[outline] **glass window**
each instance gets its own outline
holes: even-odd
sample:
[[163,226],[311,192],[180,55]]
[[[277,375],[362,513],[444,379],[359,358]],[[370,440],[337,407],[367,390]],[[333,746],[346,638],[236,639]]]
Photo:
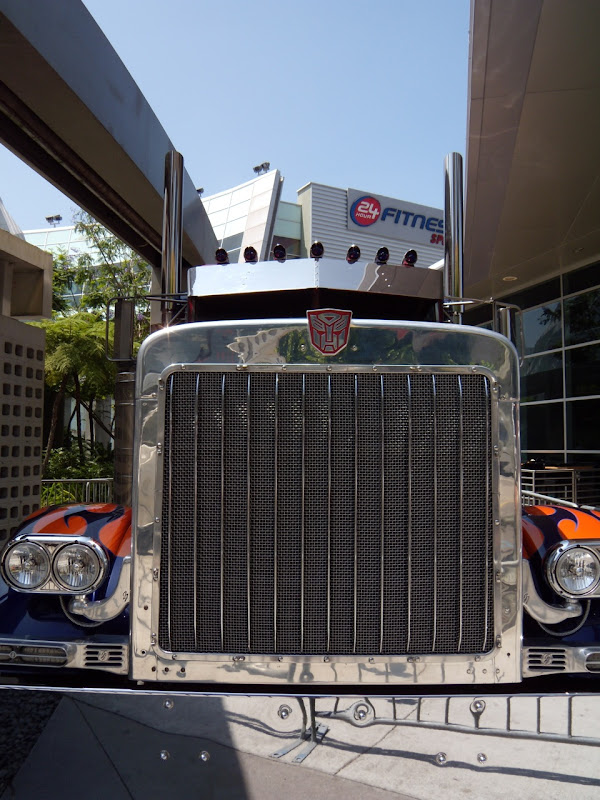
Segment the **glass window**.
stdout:
[[301,222],[301,206],[297,204],[281,201],[279,204],[277,211],[277,220],[283,220],[300,224]]
[[539,305],[559,298],[561,294],[560,287],[560,278],[555,278],[531,288],[512,294],[504,296],[500,299],[517,305],[519,308],[524,309]]
[[576,400],[567,402],[567,428],[568,432],[567,447],[573,450],[600,450],[600,426],[598,422],[600,415],[600,400]]
[[563,398],[563,385],[562,352],[553,353],[524,359],[521,371],[521,398],[523,402],[556,399]]
[[600,454],[580,454],[576,452],[567,454],[567,463],[575,465],[581,465],[600,466]]
[[297,222],[293,222],[277,218],[274,228],[274,234],[290,238],[299,239],[301,236],[301,225]]
[[563,433],[563,402],[522,406],[521,411],[521,437],[522,447],[524,451],[545,450],[562,450],[564,446]]
[[223,239],[222,245],[230,254],[232,250],[240,248],[242,242],[243,236],[243,232]]
[[39,232],[31,233],[26,233],[25,236],[26,241],[31,244],[39,247],[43,247],[46,242],[47,231],[43,231]]
[[49,230],[47,236],[47,245],[53,244],[60,243],[67,245],[70,237],[71,229],[66,230],[62,229],[55,230]]
[[596,290],[570,298],[564,300],[565,326],[565,344],[570,345],[600,339],[600,288]]
[[567,274],[563,276],[563,289],[565,295],[584,290],[596,286],[600,285],[600,263],[595,263]]
[[[548,453],[526,452],[521,452],[521,461],[524,463],[530,460],[535,460],[541,466],[542,462],[546,466],[563,466],[564,462],[563,453]],[[526,468],[536,468],[532,466]]]
[[565,350],[566,378],[566,397],[574,397],[588,395],[600,395],[600,344]]
[[561,315],[560,301],[545,306],[527,311],[520,315],[522,323],[525,348],[525,355],[559,348],[562,346]]

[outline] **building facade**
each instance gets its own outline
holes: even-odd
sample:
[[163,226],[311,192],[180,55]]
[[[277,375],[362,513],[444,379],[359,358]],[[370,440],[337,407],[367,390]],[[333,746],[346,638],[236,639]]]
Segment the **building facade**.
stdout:
[[244,249],[250,245],[256,249],[259,260],[271,260],[274,244],[284,244],[289,258],[306,257],[313,241],[319,241],[324,245],[326,257],[345,258],[348,248],[353,244],[360,247],[363,260],[374,261],[378,248],[385,246],[390,250],[390,263],[401,263],[407,249],[415,249],[418,254],[418,267],[428,267],[443,258],[443,213],[441,209],[428,207],[355,189],[344,189],[311,182],[299,189],[297,204],[280,200],[283,179],[277,169],[225,191],[202,199],[220,246],[228,251],[231,262],[243,261]]

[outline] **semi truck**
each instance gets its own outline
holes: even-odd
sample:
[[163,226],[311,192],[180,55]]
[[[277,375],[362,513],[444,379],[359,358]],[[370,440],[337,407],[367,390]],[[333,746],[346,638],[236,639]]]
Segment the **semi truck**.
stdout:
[[[346,260],[327,258],[326,243],[315,242],[306,258],[288,260],[283,247],[274,248],[272,261],[259,262],[250,247],[244,263],[229,264],[226,252],[218,250],[214,262],[180,274],[180,208],[176,159],[167,180],[161,325],[143,343],[137,356],[131,448],[133,454],[131,502],[62,505],[38,510],[23,521],[1,554],[0,673],[10,683],[47,686],[104,685],[187,692],[211,690],[331,693],[337,691],[448,692],[501,687],[532,693],[546,679],[592,678],[600,669],[600,646],[596,643],[600,608],[600,512],[562,503],[521,507],[519,433],[519,356],[507,335],[463,323],[461,161],[455,154],[446,161],[445,272],[414,266],[414,254],[394,265],[384,247],[368,259],[351,242]],[[494,306],[508,335],[511,308]]]

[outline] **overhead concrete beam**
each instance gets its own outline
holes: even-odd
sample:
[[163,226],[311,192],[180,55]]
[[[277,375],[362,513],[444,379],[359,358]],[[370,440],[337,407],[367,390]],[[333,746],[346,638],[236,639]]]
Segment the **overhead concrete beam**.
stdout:
[[[165,153],[175,148],[142,93],[91,15],[79,0],[0,0],[0,141],[110,229],[155,267],[160,266]],[[211,261],[217,242],[193,182],[186,171],[183,190],[183,267]]]

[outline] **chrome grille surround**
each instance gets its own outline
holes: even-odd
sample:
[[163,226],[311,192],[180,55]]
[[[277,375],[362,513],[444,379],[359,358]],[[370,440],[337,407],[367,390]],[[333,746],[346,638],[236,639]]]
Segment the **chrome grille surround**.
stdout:
[[[399,364],[297,363],[251,363],[253,343],[280,341],[272,331],[261,331],[241,344],[239,334],[230,343],[238,363],[167,363],[155,371],[157,396],[153,398],[148,373],[140,375],[142,436],[137,454],[140,466],[140,523],[152,506],[152,524],[139,526],[134,564],[133,678],[258,682],[486,682],[519,679],[518,618],[502,620],[502,608],[516,608],[515,595],[520,591],[514,507],[499,502],[499,495],[514,486],[516,460],[506,433],[514,434],[515,402],[505,375],[509,346],[501,340],[501,368]],[[449,326],[411,325],[413,340],[437,327],[447,335]],[[482,344],[479,332],[462,329],[462,343]],[[285,332],[304,333],[305,326],[286,323]],[[219,326],[195,325],[190,327],[199,335]],[[377,323],[386,333],[393,326]]]
[[368,369],[345,371],[187,370],[168,371],[164,376],[164,419],[160,594],[158,644],[165,652],[323,655],[383,653],[396,655],[488,653],[493,645],[493,532],[491,498],[491,395],[488,375],[456,372],[424,374]]

